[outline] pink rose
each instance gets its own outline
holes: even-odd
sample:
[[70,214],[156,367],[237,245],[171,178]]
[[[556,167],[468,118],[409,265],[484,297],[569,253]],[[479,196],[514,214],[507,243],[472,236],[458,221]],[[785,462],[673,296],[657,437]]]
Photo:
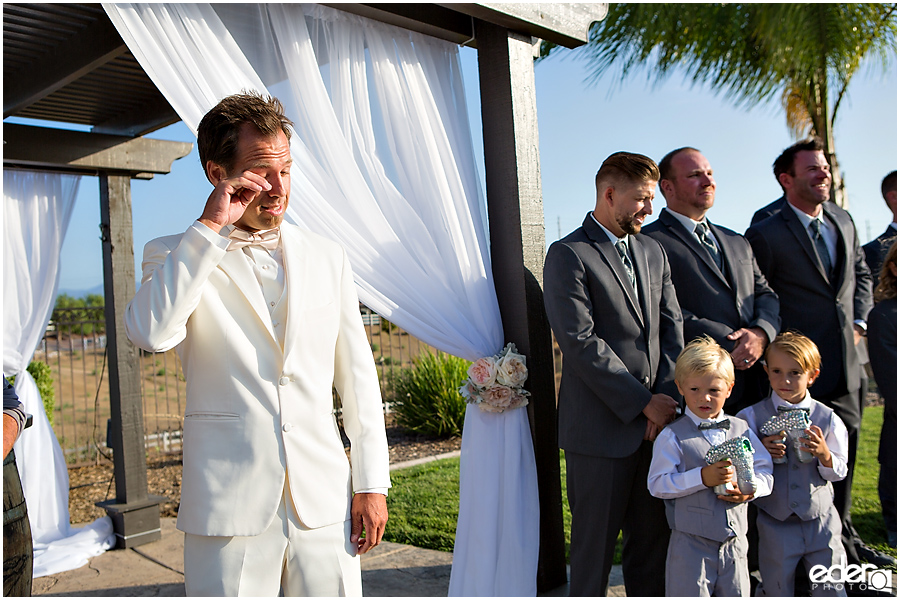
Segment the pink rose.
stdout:
[[486,388],[492,385],[496,382],[497,370],[497,366],[495,360],[491,357],[483,357],[474,362],[468,369],[468,375],[472,382],[481,387]]
[[494,385],[485,391],[482,395],[483,401],[493,407],[501,411],[509,408],[514,396],[513,392],[509,387],[501,385]]
[[527,405],[528,403],[527,396],[523,393],[515,393],[510,404],[510,408],[519,408]]

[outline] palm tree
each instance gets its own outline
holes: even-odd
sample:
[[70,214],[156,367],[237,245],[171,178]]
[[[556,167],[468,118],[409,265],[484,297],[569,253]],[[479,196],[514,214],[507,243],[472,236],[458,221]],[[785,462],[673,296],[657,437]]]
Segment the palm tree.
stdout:
[[[591,62],[593,83],[611,68],[620,69],[620,83],[637,67],[647,66],[658,84],[678,68],[684,69],[694,84],[709,84],[713,90],[740,105],[751,106],[768,100],[780,91],[789,129],[800,139],[813,134],[824,140],[833,175],[832,200],[844,207],[845,194],[836,157],[833,130],[836,115],[853,76],[869,58],[884,68],[896,57],[896,4],[620,4],[611,5],[606,19],[592,26],[588,44],[577,51]],[[551,43],[542,42],[541,57],[546,57],[556,49]]]

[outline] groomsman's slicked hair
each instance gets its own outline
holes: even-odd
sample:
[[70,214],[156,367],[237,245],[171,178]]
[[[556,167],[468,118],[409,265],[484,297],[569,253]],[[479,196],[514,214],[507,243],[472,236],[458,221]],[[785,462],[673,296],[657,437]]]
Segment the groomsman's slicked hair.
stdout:
[[260,133],[269,136],[275,136],[282,130],[289,141],[292,133],[291,127],[293,123],[285,116],[283,106],[278,99],[270,96],[264,96],[258,92],[246,90],[242,93],[229,96],[223,99],[203,117],[198,127],[198,150],[201,164],[205,171],[208,161],[223,166],[229,174],[233,168],[240,129],[246,123],[253,125]]
[[660,175],[657,164],[650,158],[643,155],[626,152],[618,152],[609,156],[602,164],[595,177],[595,184],[598,191],[606,185],[624,181],[632,183],[642,183],[648,181],[659,181]]

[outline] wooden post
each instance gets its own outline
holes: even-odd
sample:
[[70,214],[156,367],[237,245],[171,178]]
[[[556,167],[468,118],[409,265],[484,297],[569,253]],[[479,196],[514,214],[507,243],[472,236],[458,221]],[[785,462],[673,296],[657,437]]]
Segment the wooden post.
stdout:
[[158,540],[161,536],[158,504],[166,499],[148,494],[138,351],[126,337],[124,329],[124,312],[126,304],[135,295],[135,279],[130,182],[129,174],[102,172],[100,176],[101,220],[106,323],[112,439],[106,441],[113,448],[116,499],[97,504],[105,509],[113,521],[117,548],[127,548]]
[[545,253],[544,218],[542,204],[532,39],[484,21],[476,21],[486,177],[492,268],[500,308],[505,340],[513,342],[528,358],[529,379],[527,385],[533,400],[528,407],[537,466],[541,516],[540,529],[540,554],[537,581],[538,592],[548,591],[567,582],[564,544],[555,387],[551,335],[543,303],[542,276]]

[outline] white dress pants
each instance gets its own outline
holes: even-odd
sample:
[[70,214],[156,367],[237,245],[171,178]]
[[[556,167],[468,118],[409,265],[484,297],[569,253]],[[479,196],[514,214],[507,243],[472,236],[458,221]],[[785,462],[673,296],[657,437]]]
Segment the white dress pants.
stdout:
[[284,596],[362,596],[360,563],[353,544],[349,542],[351,521],[346,521],[314,529],[307,528],[300,522],[286,486],[276,515],[270,525],[261,535],[224,537],[185,534],[184,559],[186,596],[238,596],[277,597],[282,590]]

